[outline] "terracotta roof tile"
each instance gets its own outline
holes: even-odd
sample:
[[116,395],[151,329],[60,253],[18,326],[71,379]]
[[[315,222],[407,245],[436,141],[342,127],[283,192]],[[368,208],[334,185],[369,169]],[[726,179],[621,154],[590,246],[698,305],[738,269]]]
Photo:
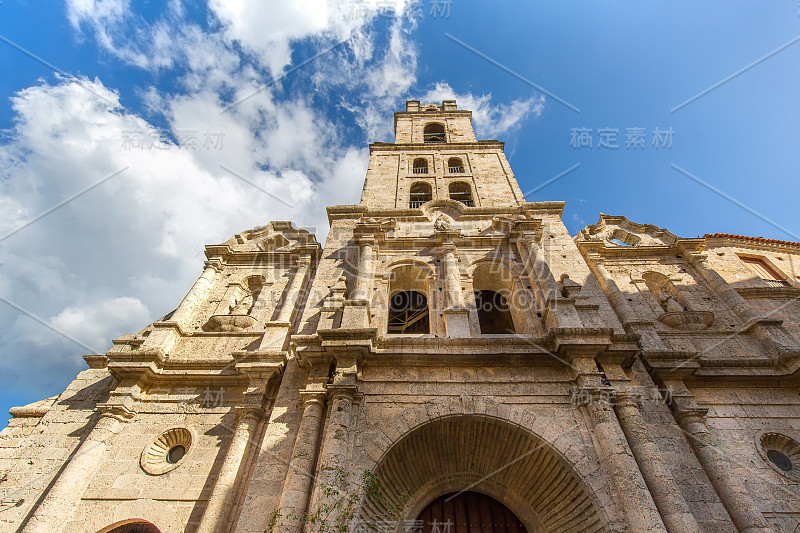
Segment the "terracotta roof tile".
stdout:
[[739,239],[763,243],[787,245],[794,246],[800,246],[800,243],[796,242],[764,238],[762,237],[754,237],[731,234],[719,233],[713,234],[705,234],[703,238],[720,238]]

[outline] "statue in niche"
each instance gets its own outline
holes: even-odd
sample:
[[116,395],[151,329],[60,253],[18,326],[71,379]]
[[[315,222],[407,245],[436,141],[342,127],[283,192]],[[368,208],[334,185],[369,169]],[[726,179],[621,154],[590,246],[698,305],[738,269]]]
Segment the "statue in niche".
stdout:
[[667,312],[682,312],[687,310],[687,308],[679,303],[677,299],[664,288],[662,287],[658,298],[661,305],[663,309]]
[[249,315],[253,305],[253,299],[252,294],[248,294],[244,296],[235,300],[229,307],[229,315]]

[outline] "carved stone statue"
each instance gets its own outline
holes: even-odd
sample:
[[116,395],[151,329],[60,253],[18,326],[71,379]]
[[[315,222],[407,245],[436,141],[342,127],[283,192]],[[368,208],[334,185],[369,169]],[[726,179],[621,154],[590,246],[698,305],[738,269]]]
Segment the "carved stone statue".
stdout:
[[434,229],[437,231],[449,231],[451,228],[451,224],[449,219],[443,215],[441,215],[434,221]]
[[248,315],[253,305],[253,299],[251,294],[248,294],[235,301],[229,308],[229,315]]
[[660,303],[666,312],[681,312],[685,311],[684,307],[665,289],[662,289],[659,299]]

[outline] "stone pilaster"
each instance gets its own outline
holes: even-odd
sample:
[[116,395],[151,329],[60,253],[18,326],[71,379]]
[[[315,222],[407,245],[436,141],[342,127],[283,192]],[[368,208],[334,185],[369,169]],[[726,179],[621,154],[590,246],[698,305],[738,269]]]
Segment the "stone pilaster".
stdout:
[[256,437],[259,424],[263,418],[264,410],[260,408],[251,406],[243,406],[238,408],[237,423],[221,468],[196,533],[223,533],[230,524],[231,513],[236,497],[235,488],[241,467],[245,463]]
[[311,255],[303,255],[298,259],[296,269],[285,289],[281,304],[276,315],[276,320],[268,322],[264,325],[265,332],[262,338],[259,349],[264,350],[272,349],[283,350],[287,347],[292,327],[291,320],[302,291],[305,285],[310,271],[311,261]]
[[576,374],[575,379],[578,388],[573,394],[578,393],[578,403],[585,407],[594,432],[594,440],[598,455],[613,483],[613,487],[632,531],[663,532],[667,530],[634,458],[623,431],[611,405],[615,392],[614,387],[603,385],[602,374],[598,371],[594,357],[587,353],[572,357],[570,364]]
[[373,238],[365,237],[358,238],[359,250],[359,258],[356,282],[352,291],[350,300],[358,300],[369,301],[374,274],[374,266],[375,250],[376,244]]
[[296,269],[289,284],[288,285],[280,308],[276,318],[277,322],[289,322],[295,309],[295,307],[307,278],[311,263],[311,255],[304,255],[299,258]]
[[696,252],[687,253],[688,260],[709,284],[714,292],[729,306],[738,317],[746,323],[748,332],[750,332],[767,347],[769,352],[775,360],[782,364],[789,357],[800,357],[800,344],[782,327],[782,321],[758,316],[750,307],[744,298],[715,270],[707,265],[707,256]]
[[658,335],[652,323],[641,320],[633,310],[624,295],[603,263],[601,256],[595,253],[589,253],[587,263],[598,282],[606,297],[614,310],[627,333],[640,335],[640,343],[643,350],[663,350],[667,348]]
[[205,301],[218,276],[222,269],[222,262],[219,260],[208,260],[205,264],[205,270],[193,285],[180,304],[170,319],[170,320],[178,323],[181,327],[186,328],[192,319],[198,306]]
[[621,427],[657,508],[669,533],[700,533],[701,530],[682,495],[679,488],[647,428],[640,409],[640,397],[628,392],[618,392],[615,397],[616,413]]
[[723,277],[707,264],[707,256],[703,254],[695,252],[687,252],[686,255],[689,262],[696,270],[709,284],[711,288],[733,311],[739,317],[746,322],[752,321],[758,318],[741,295],[722,278]]
[[289,533],[301,533],[303,528],[303,518],[308,506],[314,473],[318,446],[325,403],[325,393],[317,390],[308,390],[300,392],[303,400],[303,412],[297,434],[287,475],[280,499],[277,531]]
[[564,298],[540,247],[537,233],[520,228],[517,240],[517,246],[524,263],[528,277],[534,282],[543,306],[543,314],[546,326],[550,328],[574,328],[583,326],[572,299]]
[[703,469],[706,473],[735,526],[740,533],[772,533],[773,531],[766,521],[730,463],[716,444],[712,430],[708,427],[705,421],[707,409],[699,407],[682,381],[665,381],[666,386],[672,391],[673,405],[673,413],[680,426],[685,433]]
[[96,471],[125,423],[136,414],[120,405],[98,404],[97,409],[100,415],[98,421],[87,437],[76,450],[56,479],[40,504],[33,509],[28,521],[20,530],[25,533],[59,533],[68,520]]
[[624,434],[610,404],[610,398],[613,393],[610,389],[598,388],[593,390],[582,390],[583,393],[588,395],[587,408],[594,430],[599,448],[598,452],[612,478],[616,493],[620,500],[626,517],[632,531],[667,532],[666,528],[629,447]]

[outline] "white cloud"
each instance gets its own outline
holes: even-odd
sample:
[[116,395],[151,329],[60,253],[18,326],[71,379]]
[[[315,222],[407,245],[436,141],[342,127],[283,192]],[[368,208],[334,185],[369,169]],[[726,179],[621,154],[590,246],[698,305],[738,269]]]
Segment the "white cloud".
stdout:
[[74,337],[95,350],[104,350],[110,347],[110,339],[117,331],[137,331],[151,320],[151,315],[148,309],[138,298],[128,297],[119,297],[107,299],[81,306],[67,307],[50,320],[50,324]]
[[468,93],[459,94],[445,82],[440,82],[419,99],[423,102],[439,103],[443,100],[455,99],[460,109],[472,110],[473,124],[476,134],[480,138],[495,139],[514,130],[520,126],[524,120],[530,116],[540,116],[544,110],[545,100],[544,95],[534,96],[525,100],[515,100],[508,104],[492,104],[492,94],[478,96]]
[[[298,226],[315,228],[321,241],[328,231],[324,206],[335,201],[356,203],[369,156],[366,151],[340,146],[334,126],[317,117],[303,99],[284,102],[277,108],[267,90],[226,113],[217,95],[207,92],[166,99],[150,94],[151,103],[162,109],[171,129],[196,132],[194,149],[171,142],[151,148],[148,143],[163,133],[141,117],[124,111],[116,94],[97,80],[63,80],[55,86],[43,83],[20,91],[12,100],[17,123],[0,148],[0,168],[6,169],[0,192],[0,205],[9,208],[1,226],[6,233],[67,198],[127,166],[124,172],[94,188],[45,217],[0,242],[0,295],[27,308],[52,325],[91,346],[105,349],[113,336],[143,328],[149,321],[173,309],[201,270],[203,245],[226,240],[230,235],[272,220],[294,220]],[[0,373],[15,377],[15,386],[35,388],[71,375],[80,367],[75,345],[8,306],[1,306],[0,319],[11,325],[0,337],[5,356],[0,362]],[[223,131],[221,148],[203,147],[205,131]],[[145,145],[132,149],[130,139],[139,138]],[[224,171],[222,164],[239,175]]]

